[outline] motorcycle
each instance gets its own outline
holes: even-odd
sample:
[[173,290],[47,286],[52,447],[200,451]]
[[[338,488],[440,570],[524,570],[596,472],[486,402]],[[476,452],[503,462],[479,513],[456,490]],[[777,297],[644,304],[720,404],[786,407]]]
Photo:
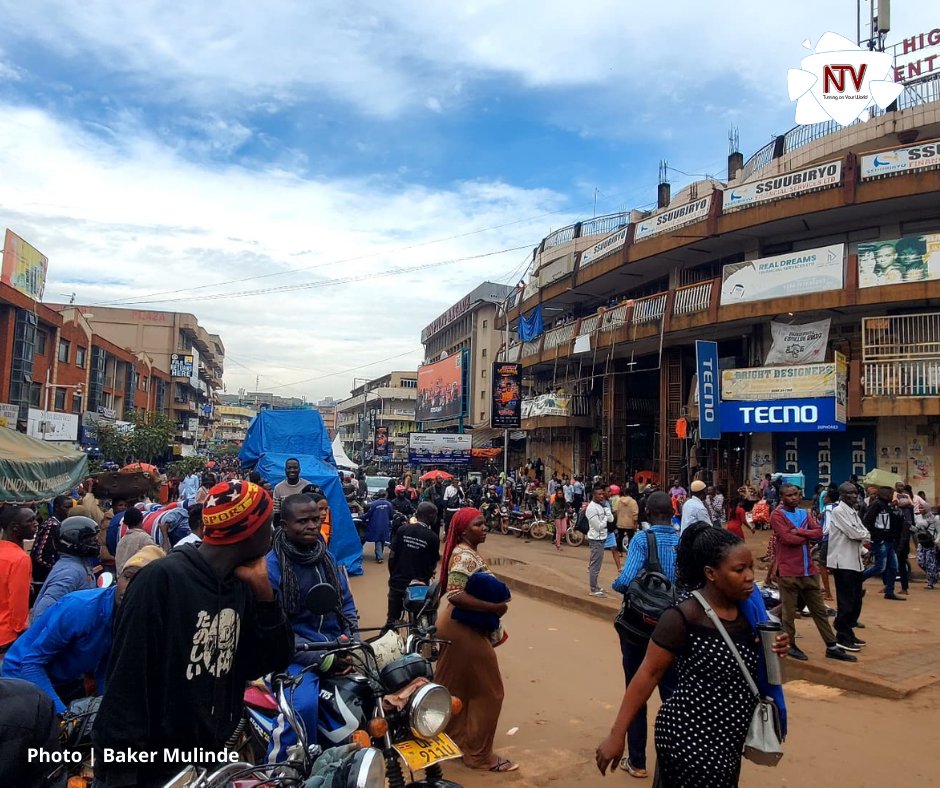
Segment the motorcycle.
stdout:
[[44,784],[58,788],[85,788],[94,784],[91,733],[101,700],[100,696],[83,698],[73,701],[61,718],[60,737],[61,751],[70,755],[69,759],[56,766],[45,778]]
[[500,524],[500,532],[504,534],[515,533],[517,537],[530,536],[533,528],[541,535],[533,537],[539,539],[544,537],[547,532],[547,524],[539,518],[530,510],[507,510]]
[[507,516],[505,507],[500,504],[497,500],[490,499],[483,502],[480,509],[484,515],[487,527],[491,531],[501,529],[502,523]]

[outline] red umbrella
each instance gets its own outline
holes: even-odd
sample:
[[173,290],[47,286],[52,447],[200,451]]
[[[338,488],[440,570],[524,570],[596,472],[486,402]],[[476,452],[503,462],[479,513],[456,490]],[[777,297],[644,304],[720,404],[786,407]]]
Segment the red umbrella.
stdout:
[[131,463],[120,469],[120,472],[129,473],[138,472],[142,472],[157,475],[159,474],[157,467],[151,464],[143,463]]
[[452,474],[439,470],[434,470],[426,473],[419,478],[420,481],[435,481],[448,480],[453,478]]

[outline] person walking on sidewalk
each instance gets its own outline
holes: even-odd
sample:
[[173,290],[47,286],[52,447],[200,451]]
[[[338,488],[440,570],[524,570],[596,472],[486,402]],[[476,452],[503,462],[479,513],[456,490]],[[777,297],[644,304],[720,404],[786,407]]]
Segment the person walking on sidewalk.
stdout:
[[587,537],[590,547],[589,570],[589,579],[590,595],[598,597],[607,597],[607,592],[598,585],[598,579],[603,559],[608,532],[608,525],[613,523],[613,514],[606,500],[604,484],[598,483],[593,486],[592,493],[592,500],[586,508],[586,515],[588,522],[588,532]]
[[789,637],[789,656],[804,662],[808,657],[795,643],[795,619],[797,607],[797,597],[801,595],[813,618],[819,633],[826,645],[826,657],[843,661],[854,662],[858,659],[841,648],[829,622],[819,578],[819,569],[810,556],[812,543],[821,539],[823,534],[822,529],[807,511],[797,507],[801,497],[801,490],[793,484],[784,484],[781,489],[781,505],[771,514],[771,525],[776,541],[776,550],[782,611],[782,622]]
[[707,485],[702,480],[694,480],[690,486],[692,495],[682,503],[681,515],[680,534],[691,524],[697,522],[712,522],[710,514],[704,502],[706,495]]
[[870,502],[863,516],[863,523],[871,535],[874,563],[864,572],[863,582],[875,576],[882,576],[885,600],[904,601],[904,597],[898,596],[895,592],[895,584],[898,573],[898,561],[896,548],[904,526],[903,518],[892,500],[894,491],[890,486],[878,487],[876,498]]
[[[664,491],[651,494],[647,503],[647,513],[649,521],[649,532],[655,535],[657,555],[665,577],[675,586],[676,580],[676,553],[679,541],[679,536],[672,524],[673,507],[670,497]],[[645,702],[639,709],[627,732],[627,756],[620,761],[620,767],[634,777],[643,779],[649,776],[646,768],[647,730],[647,710]],[[630,541],[625,566],[611,588],[615,591],[626,594],[630,585],[648,565],[649,547],[647,538],[643,535]],[[640,640],[618,625],[617,630],[620,641],[624,674],[627,687],[636,675],[646,655],[649,640]],[[658,684],[660,697],[663,702],[667,701],[675,689],[677,677],[674,667],[664,673]]]
[[854,484],[846,482],[839,487],[839,501],[829,513],[829,532],[827,566],[834,579],[836,591],[837,613],[834,623],[838,642],[844,649],[855,651],[866,643],[855,636],[854,629],[862,609],[863,544],[871,538],[856,510],[858,491]]

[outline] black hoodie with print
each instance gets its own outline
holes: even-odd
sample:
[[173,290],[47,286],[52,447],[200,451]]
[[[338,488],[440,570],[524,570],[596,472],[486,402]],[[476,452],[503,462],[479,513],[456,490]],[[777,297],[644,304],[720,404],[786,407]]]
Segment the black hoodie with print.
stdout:
[[[164,750],[192,751],[195,747],[218,752],[238,724],[246,682],[287,667],[293,654],[293,633],[279,602],[257,602],[249,586],[234,577],[220,582],[195,545],[185,545],[142,569],[129,587],[116,620],[106,689],[92,734],[96,750],[96,776],[108,786],[162,785],[187,764],[165,760]],[[149,763],[107,763],[105,750],[156,753]]]

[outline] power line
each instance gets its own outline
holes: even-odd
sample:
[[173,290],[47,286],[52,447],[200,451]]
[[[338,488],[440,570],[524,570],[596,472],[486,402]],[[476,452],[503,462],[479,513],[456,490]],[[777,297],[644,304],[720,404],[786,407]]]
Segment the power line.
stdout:
[[403,353],[375,361],[338,371],[317,376],[298,381],[293,382],[272,387],[272,389],[291,387],[324,379],[341,375],[396,359],[408,355],[421,351],[415,349],[411,349]]

